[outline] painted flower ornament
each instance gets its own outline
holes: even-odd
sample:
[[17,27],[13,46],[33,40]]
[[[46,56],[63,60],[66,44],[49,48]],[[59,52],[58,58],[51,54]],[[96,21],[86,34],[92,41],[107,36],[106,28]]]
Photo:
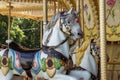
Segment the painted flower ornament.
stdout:
[[111,7],[113,7],[116,1],[114,0],[107,0],[107,5]]

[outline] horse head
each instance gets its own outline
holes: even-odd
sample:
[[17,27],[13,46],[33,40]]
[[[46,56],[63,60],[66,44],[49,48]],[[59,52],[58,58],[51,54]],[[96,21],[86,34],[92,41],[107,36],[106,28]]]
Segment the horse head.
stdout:
[[60,12],[53,16],[49,22],[46,27],[46,32],[52,28],[54,28],[57,24],[59,27],[58,28],[64,33],[68,35],[71,39],[75,40],[83,38],[83,33],[79,24],[79,11],[75,11],[73,7],[70,7],[72,8],[68,11],[64,11]]
[[92,55],[96,55],[99,56],[100,50],[100,46],[98,40],[96,40],[92,39],[90,44],[91,46],[90,47]]
[[70,35],[70,38],[74,40],[76,40],[82,38],[83,38],[83,33],[80,27],[79,22],[79,15],[78,17],[79,12],[78,11],[74,11],[73,6],[68,12],[66,11],[62,12],[60,18],[61,26],[60,27],[62,31],[68,35]]
[[[58,13],[52,17],[48,24],[47,23],[45,34],[44,32],[43,39],[43,45],[45,45],[49,47],[53,46],[55,47],[51,47],[55,49],[57,48],[62,48],[61,50],[59,49],[60,50],[57,49],[58,51],[62,53],[66,56],[68,57],[69,56],[68,52],[69,54],[69,44],[67,42],[69,37],[70,38],[74,41],[74,42],[79,39],[83,38],[83,33],[79,24],[79,15],[78,17],[79,12],[74,10],[73,7],[68,11],[65,11]],[[66,44],[66,48],[65,46]],[[64,47],[64,51],[63,49]]]

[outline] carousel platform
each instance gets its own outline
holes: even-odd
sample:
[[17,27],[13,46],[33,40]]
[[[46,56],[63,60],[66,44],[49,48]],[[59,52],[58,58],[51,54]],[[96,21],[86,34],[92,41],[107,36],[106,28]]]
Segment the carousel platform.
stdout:
[[[13,80],[24,80],[24,76],[22,76],[14,75],[12,79]],[[40,78],[39,78],[36,80],[44,80]]]

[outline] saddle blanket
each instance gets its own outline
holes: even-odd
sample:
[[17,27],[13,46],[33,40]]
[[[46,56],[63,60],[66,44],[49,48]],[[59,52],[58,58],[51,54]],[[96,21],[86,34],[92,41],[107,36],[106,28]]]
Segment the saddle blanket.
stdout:
[[[17,72],[21,74],[25,70],[22,68],[22,66],[21,66],[21,59],[23,60],[29,60],[29,59],[32,60],[32,67],[31,70],[33,73],[37,74],[40,70],[41,69],[41,66],[40,66],[40,53],[41,53],[41,51],[38,51],[36,53],[22,53],[14,50],[16,50],[10,49],[11,53],[12,53],[12,67],[13,67],[13,69],[15,69]],[[22,58],[20,59],[20,58]],[[26,65],[27,65],[27,64]]]

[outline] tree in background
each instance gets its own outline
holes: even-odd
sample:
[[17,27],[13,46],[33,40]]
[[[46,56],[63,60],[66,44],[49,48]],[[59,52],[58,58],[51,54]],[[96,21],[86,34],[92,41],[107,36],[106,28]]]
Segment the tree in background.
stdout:
[[[11,18],[11,31],[10,29],[11,38],[10,36],[11,40],[12,40],[21,45],[29,48],[39,48],[40,42],[40,26],[39,22],[29,19],[15,18]],[[8,32],[7,30],[8,26],[7,28],[8,24],[8,18],[9,17],[5,16],[0,15],[0,44],[6,44],[5,42],[7,39]]]
[[22,29],[20,29],[19,25],[19,21],[18,21],[14,19],[12,19],[11,30],[10,29],[11,40],[12,40],[20,44],[22,44],[20,43],[26,39],[26,37]]
[[19,26],[23,31],[26,37],[25,37],[24,41],[21,42],[21,44],[29,48],[39,48],[40,46],[40,23],[37,21],[36,21],[29,19],[24,19],[21,18],[17,19],[14,21],[18,20],[19,22]]
[[0,44],[7,44],[5,42],[7,39],[7,35],[8,33],[7,29],[8,23],[8,18],[9,17],[0,15]]

